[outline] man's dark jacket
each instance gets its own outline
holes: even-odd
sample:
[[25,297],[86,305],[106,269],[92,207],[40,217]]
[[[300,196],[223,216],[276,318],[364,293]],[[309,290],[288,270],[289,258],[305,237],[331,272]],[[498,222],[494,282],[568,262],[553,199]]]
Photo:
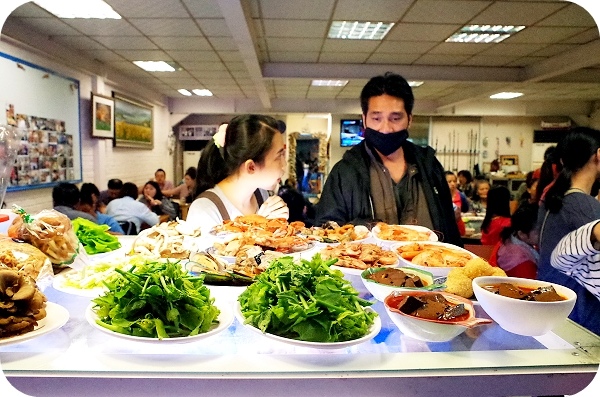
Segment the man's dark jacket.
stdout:
[[[320,225],[327,221],[335,221],[342,225],[347,223],[360,224],[366,224],[376,221],[370,191],[369,156],[365,148],[366,142],[364,141],[347,151],[339,162],[335,164],[327,178],[322,194],[316,208],[315,226]],[[449,189],[442,166],[435,156],[435,151],[430,147],[420,147],[408,141],[403,145],[406,162],[415,164],[418,171],[419,183],[423,190],[435,231],[441,233],[440,240],[463,247],[456,221]],[[385,199],[396,200],[392,197]]]

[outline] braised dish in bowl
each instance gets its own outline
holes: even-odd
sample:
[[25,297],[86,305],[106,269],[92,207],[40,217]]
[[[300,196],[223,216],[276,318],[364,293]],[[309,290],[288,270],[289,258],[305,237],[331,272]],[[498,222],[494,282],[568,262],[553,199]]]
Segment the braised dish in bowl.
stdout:
[[575,292],[566,287],[544,281],[512,277],[502,277],[486,276],[475,278],[472,282],[475,297],[487,314],[505,330],[516,334],[528,336],[537,336],[545,334],[567,318],[575,305],[576,297]]
[[404,291],[393,292],[385,298],[384,302],[387,313],[402,333],[412,338],[429,342],[446,342],[463,333],[466,329],[485,324],[493,323],[488,319],[476,318],[472,302],[464,298],[448,293],[433,291]]
[[401,290],[432,290],[442,288],[445,284],[436,284],[431,273],[417,269],[404,267],[406,268],[371,268],[364,270],[361,274],[361,280],[369,292],[378,300],[382,302],[391,292]]

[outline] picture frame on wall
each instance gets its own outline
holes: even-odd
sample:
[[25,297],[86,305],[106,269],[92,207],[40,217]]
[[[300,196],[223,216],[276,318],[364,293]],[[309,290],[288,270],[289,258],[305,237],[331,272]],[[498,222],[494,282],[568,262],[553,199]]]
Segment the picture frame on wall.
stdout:
[[501,155],[500,158],[500,165],[503,166],[514,166],[519,165],[519,162],[518,155]]
[[114,139],[115,132],[114,131],[114,100],[111,98],[96,94],[92,94],[92,137],[97,138],[105,138]]
[[151,106],[131,99],[113,92],[114,106],[114,125],[115,131],[113,145],[116,147],[124,147],[146,149],[153,149],[153,112]]

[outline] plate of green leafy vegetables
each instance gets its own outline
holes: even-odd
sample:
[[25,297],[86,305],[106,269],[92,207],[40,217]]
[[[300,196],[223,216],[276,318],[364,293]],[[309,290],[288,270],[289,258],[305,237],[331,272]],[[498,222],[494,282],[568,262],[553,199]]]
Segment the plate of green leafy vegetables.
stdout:
[[203,283],[203,278],[188,275],[178,262],[149,261],[134,264],[129,271],[115,269],[119,276],[107,284],[108,290],[102,295],[93,299],[86,311],[86,318],[89,324],[98,330],[113,336],[131,340],[160,343],[186,343],[209,337],[218,333],[229,327],[234,317],[232,308],[226,303],[216,304],[208,289]]
[[336,260],[323,260],[318,253],[310,261],[284,257],[275,259],[264,272],[255,277],[255,282],[249,286],[240,294],[236,308],[236,317],[244,326],[271,339],[294,345],[322,349],[334,349],[347,347],[368,341],[377,335],[381,328],[381,321],[377,313],[369,306],[373,303],[359,297],[358,293],[339,271],[330,269],[330,265]]

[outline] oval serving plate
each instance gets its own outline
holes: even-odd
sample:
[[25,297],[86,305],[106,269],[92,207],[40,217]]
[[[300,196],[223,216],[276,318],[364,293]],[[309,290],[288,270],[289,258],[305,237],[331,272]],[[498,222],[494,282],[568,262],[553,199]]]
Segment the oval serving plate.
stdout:
[[417,232],[424,233],[428,233],[430,237],[426,240],[389,240],[379,237],[380,232],[380,228],[377,226],[373,227],[372,232],[373,237],[381,242],[389,243],[393,243],[403,241],[438,241],[438,237],[436,233],[432,230],[423,226],[415,225],[390,225],[390,227],[400,227],[412,230]]
[[[315,342],[292,339],[268,333],[264,333],[259,329],[249,324],[245,324],[245,318],[240,308],[239,302],[236,302],[235,309],[235,315],[238,320],[243,326],[251,331],[264,336],[269,339],[296,346],[303,347],[307,347],[317,349],[339,349],[352,346],[366,342],[374,338],[381,331],[381,320],[379,315],[374,318],[374,321],[370,328],[368,333],[362,337],[353,340],[341,342]],[[374,311],[372,308],[368,307],[364,311]]]
[[95,304],[91,303],[86,309],[85,316],[88,323],[97,330],[111,336],[138,342],[160,344],[174,344],[195,342],[217,334],[229,327],[233,321],[234,315],[230,304],[221,304],[215,301],[215,305],[221,311],[217,318],[219,322],[217,325],[213,325],[209,331],[194,336],[178,337],[160,339],[156,338],[140,337],[131,335],[123,334],[109,330],[96,323],[98,317],[93,308]]

